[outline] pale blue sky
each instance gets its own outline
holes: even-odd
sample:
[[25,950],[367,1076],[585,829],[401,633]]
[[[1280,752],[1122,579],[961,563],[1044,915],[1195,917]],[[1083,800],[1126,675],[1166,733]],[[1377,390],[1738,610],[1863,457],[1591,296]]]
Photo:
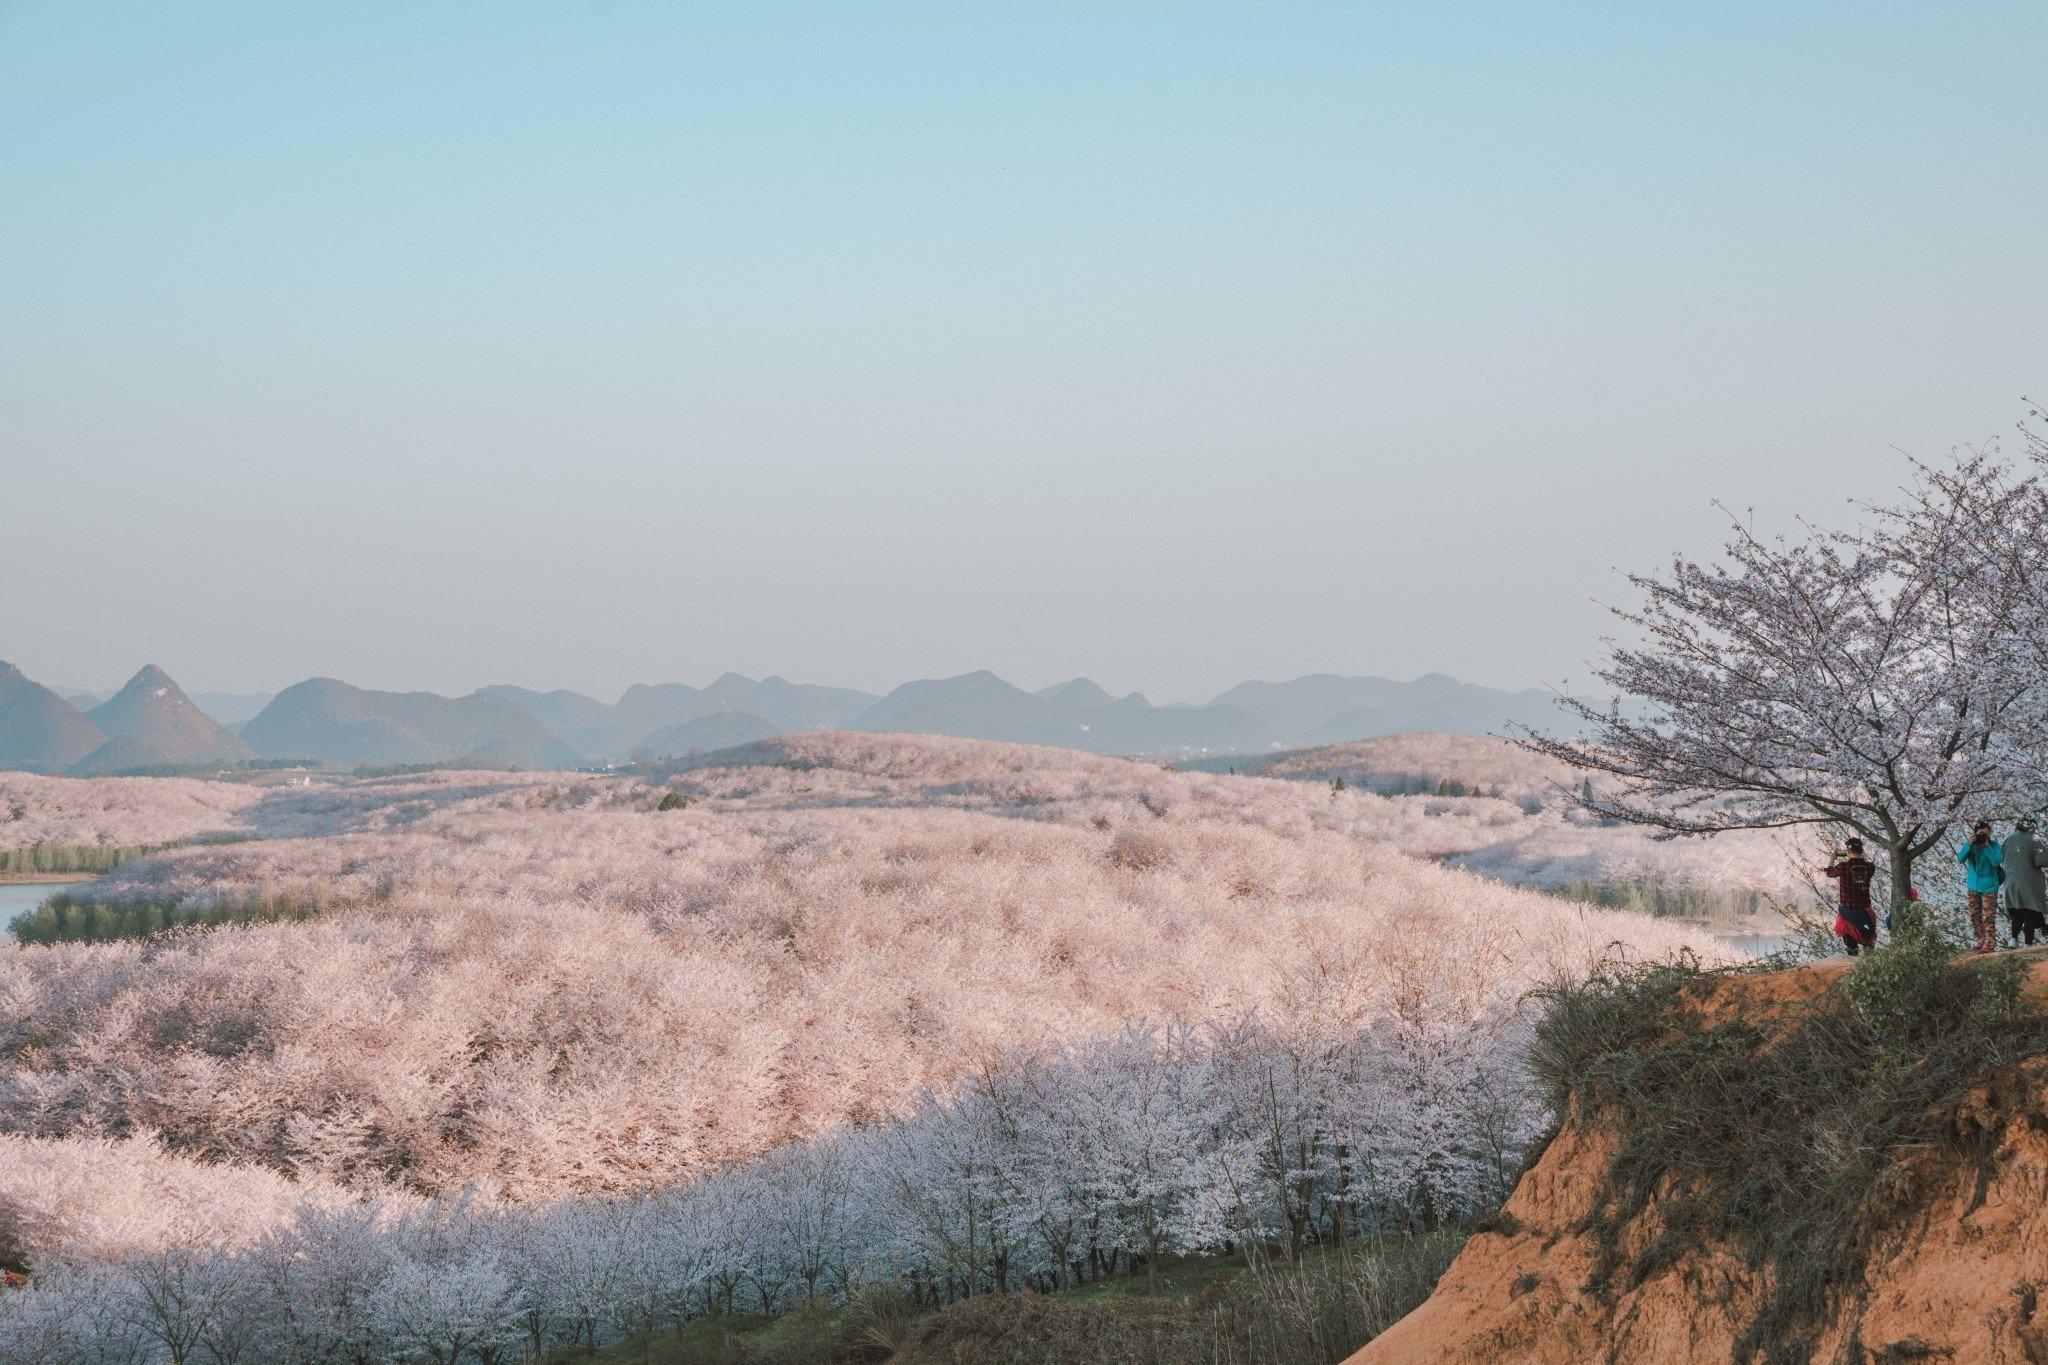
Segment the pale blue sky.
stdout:
[[200,4],[27,1],[0,10],[0,655],[51,681],[110,686],[151,660],[196,689],[269,689],[315,673],[454,692],[496,680],[595,691],[735,669],[871,687],[985,666],[1032,686],[1079,673],[1162,700],[1201,697],[1245,676],[1442,670],[1501,686],[1583,677],[1623,568],[1718,543],[1712,500],[1822,514],[1899,478],[1904,457],[2010,430],[2023,391],[2048,398],[2048,5],[1370,5]]

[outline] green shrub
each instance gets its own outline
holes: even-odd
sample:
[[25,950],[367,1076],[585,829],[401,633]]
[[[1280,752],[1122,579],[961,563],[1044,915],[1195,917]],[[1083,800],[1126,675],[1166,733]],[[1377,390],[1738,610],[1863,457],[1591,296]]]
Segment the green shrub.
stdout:
[[1545,1010],[1529,1047],[1531,1070],[1553,1115],[1569,1114],[1574,1097],[1595,1090],[1606,1078],[1656,1046],[1669,1032],[1684,992],[1710,976],[1692,955],[1686,953],[1670,963],[1621,964],[1573,985],[1538,993]]
[[335,907],[319,892],[307,895],[267,891],[211,904],[167,904],[145,901],[106,901],[78,898],[62,893],[51,896],[34,909],[19,913],[9,922],[9,931],[22,944],[52,944],[62,942],[105,942],[156,937],[168,931],[308,920]]
[[175,846],[171,844],[126,846],[122,845],[69,845],[41,843],[29,847],[0,850],[0,874],[15,875],[34,873],[65,874],[102,874],[112,870],[121,863]]

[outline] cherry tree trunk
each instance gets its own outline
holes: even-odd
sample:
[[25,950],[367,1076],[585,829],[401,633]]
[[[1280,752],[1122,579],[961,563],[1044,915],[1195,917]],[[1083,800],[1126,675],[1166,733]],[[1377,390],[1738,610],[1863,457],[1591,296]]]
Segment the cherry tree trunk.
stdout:
[[1914,858],[1911,853],[1903,848],[1895,847],[1889,851],[1890,890],[1890,906],[1895,916],[1910,904],[1911,875]]

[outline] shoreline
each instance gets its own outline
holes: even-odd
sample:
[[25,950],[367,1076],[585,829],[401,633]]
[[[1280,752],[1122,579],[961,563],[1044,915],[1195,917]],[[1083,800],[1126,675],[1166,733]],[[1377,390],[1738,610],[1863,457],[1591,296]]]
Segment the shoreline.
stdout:
[[71,883],[97,880],[100,874],[77,872],[28,872],[24,873],[0,873],[0,886],[6,885]]

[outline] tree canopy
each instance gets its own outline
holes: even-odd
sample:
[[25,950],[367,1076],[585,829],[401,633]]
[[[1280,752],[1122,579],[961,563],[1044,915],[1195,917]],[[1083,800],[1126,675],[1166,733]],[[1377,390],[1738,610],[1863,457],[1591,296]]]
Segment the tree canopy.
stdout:
[[1596,676],[1619,695],[1604,707],[1567,695],[1561,703],[1587,724],[1585,739],[1562,739],[1524,732],[1527,747],[1620,781],[1582,786],[1580,803],[1600,816],[1652,827],[1670,836],[1817,825],[1859,834],[1888,855],[1894,905],[1905,902],[1914,861],[1943,843],[1960,822],[2036,809],[2044,802],[2043,758],[2048,748],[2048,492],[2041,476],[2048,447],[2027,435],[2031,470],[1992,451],[1962,451],[1945,465],[1916,465],[1914,481],[1890,502],[1861,506],[1856,527],[1833,530],[1802,521],[1797,534],[1766,538],[1738,517],[1720,561],[1704,563],[1678,556],[1665,574],[1631,574],[1642,605],[1615,611],[1634,638],[1614,642]]

